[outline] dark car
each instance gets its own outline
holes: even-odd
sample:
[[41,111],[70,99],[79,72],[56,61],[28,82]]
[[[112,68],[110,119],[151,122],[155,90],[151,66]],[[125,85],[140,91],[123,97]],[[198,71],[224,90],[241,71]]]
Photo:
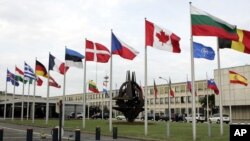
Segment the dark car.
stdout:
[[[148,120],[154,120],[154,115],[152,114],[148,114]],[[155,116],[155,120],[157,121],[160,120],[160,117],[157,113]],[[145,120],[144,119],[145,116],[142,116],[141,119],[141,120]]]
[[[90,117],[93,119],[102,119],[102,113],[98,113],[93,115]],[[109,117],[109,113],[103,113],[103,119],[108,119]]]

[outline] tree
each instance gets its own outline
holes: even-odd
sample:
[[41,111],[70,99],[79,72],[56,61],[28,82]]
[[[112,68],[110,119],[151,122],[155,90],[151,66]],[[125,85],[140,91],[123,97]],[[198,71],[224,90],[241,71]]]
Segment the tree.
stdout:
[[[216,113],[218,111],[218,107],[215,106],[215,96],[213,93],[212,95],[208,95],[208,104],[210,109],[212,110],[212,113]],[[205,96],[204,97],[199,99],[199,101],[204,109],[205,108],[207,107],[207,99],[206,101],[207,95]]]

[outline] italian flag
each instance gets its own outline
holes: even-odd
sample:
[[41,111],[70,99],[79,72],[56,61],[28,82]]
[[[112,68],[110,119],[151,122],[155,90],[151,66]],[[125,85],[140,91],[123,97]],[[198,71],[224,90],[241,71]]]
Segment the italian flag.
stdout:
[[17,67],[15,68],[16,74],[16,81],[19,81],[25,83],[28,81],[26,80],[23,79],[24,77],[23,78],[24,74],[22,70],[21,70]]
[[238,41],[238,37],[239,38],[236,31],[236,26],[228,23],[201,10],[191,5],[191,15],[192,31],[192,35],[199,36],[214,36],[227,39]]

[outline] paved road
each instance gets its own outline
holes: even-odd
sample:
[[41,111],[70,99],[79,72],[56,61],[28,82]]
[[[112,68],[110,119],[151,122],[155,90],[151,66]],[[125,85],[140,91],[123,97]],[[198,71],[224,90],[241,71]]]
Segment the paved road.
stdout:
[[[52,141],[51,134],[51,128],[43,128],[27,126],[10,124],[0,122],[0,128],[4,129],[4,132],[3,141],[26,141],[26,131],[28,128],[32,128],[33,130],[33,141]],[[119,138],[115,140],[111,137],[105,136],[101,136],[101,141],[139,141],[139,140],[124,138]],[[95,141],[95,136],[96,135],[92,134],[81,133],[81,141]],[[74,139],[74,132],[70,132],[66,131],[64,132],[63,141],[75,140]],[[42,131],[43,132],[46,134],[46,139],[41,139],[40,135]]]

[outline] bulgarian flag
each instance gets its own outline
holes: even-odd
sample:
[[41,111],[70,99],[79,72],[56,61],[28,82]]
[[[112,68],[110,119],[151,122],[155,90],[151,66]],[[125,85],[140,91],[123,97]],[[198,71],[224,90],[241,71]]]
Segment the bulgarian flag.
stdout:
[[192,31],[192,35],[197,36],[214,36],[227,39],[238,41],[239,38],[236,31],[236,26],[228,23],[201,10],[191,5],[191,15]]
[[19,81],[25,83],[28,81],[23,79],[24,77],[24,72],[20,69],[17,67],[15,67],[16,74],[15,77],[16,81]]
[[89,90],[95,93],[99,93],[99,91],[97,87],[95,82],[92,80],[90,80],[89,83]]

